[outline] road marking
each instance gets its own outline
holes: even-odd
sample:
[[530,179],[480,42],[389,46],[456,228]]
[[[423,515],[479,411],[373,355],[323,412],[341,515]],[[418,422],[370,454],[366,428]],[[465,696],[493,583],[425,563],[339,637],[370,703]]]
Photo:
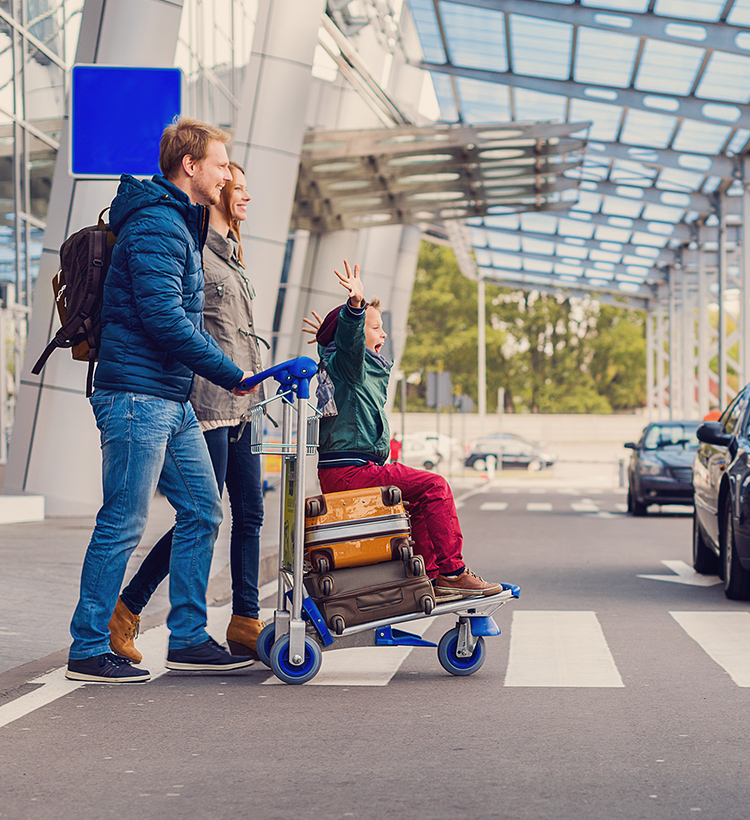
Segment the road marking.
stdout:
[[583,498],[580,502],[575,502],[571,503],[571,508],[577,512],[598,512],[599,510],[598,504],[587,498]]
[[670,614],[692,639],[720,666],[726,671],[739,687],[750,687],[750,612],[718,612],[696,611],[694,612],[670,612]]
[[505,687],[581,687],[618,688],[624,686],[594,611],[513,611],[511,630],[509,658],[505,681]]
[[618,511],[624,513],[628,512],[627,504],[625,503],[617,503],[615,506]]
[[547,502],[530,502],[526,504],[526,510],[529,512],[547,512],[552,511],[553,507],[551,503]]
[[508,508],[508,502],[486,502],[480,505],[480,511],[502,511]]
[[702,587],[712,586],[721,583],[721,579],[713,575],[704,575],[696,572],[682,560],[662,560],[661,563],[676,574],[674,575],[638,575],[638,577],[648,579]]
[[[323,652],[321,669],[315,677],[304,685],[309,686],[386,686],[415,647],[387,647],[369,646],[340,649],[330,649]],[[422,636],[436,618],[426,618],[404,624],[405,630]],[[278,679],[272,677],[263,682],[263,685],[283,684]]]

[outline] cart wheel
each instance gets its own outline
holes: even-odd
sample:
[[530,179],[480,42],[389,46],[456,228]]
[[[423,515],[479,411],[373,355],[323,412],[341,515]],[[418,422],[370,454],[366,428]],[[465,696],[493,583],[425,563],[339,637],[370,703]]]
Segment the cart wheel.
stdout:
[[317,571],[321,573],[327,573],[330,569],[329,560],[325,557],[319,557],[316,563],[317,567]]
[[322,652],[320,646],[309,636],[305,636],[305,659],[301,665],[295,666],[289,661],[289,635],[285,635],[275,642],[270,654],[270,665],[277,678],[286,683],[293,684],[302,684],[312,679],[319,671],[322,661]]
[[331,627],[337,635],[341,635],[345,628],[345,623],[344,618],[340,615],[335,615],[331,620]]
[[265,665],[270,667],[270,652],[275,640],[275,625],[273,622],[266,625],[260,632],[257,641],[256,650],[260,659]]
[[458,626],[443,635],[438,646],[438,658],[440,663],[446,671],[457,676],[468,676],[479,670],[485,661],[486,651],[483,637],[479,637],[473,653],[470,657],[458,657],[456,653],[458,638]]
[[430,595],[426,595],[421,598],[420,604],[423,611],[426,615],[430,615],[433,610],[435,603],[434,599]]
[[410,561],[410,570],[412,575],[416,577],[423,575],[425,571],[425,567],[423,559],[421,556],[413,556]]
[[333,584],[331,578],[327,577],[321,581],[321,590],[324,596],[329,597],[333,590]]

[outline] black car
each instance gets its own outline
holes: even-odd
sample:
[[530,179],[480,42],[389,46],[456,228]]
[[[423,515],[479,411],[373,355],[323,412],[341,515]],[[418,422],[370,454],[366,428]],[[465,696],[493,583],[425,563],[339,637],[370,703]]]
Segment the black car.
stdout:
[[725,594],[729,599],[750,600],[750,442],[747,437],[750,424],[750,384],[742,390],[717,421],[702,423],[697,432],[700,442],[693,468],[694,500],[693,537],[693,566],[696,571],[703,574],[718,574],[723,579]]
[[692,465],[699,442],[695,435],[700,422],[683,420],[651,422],[644,430],[638,442],[627,442],[624,446],[632,450],[628,471],[628,485],[627,504],[628,512],[636,516],[646,515],[650,504],[693,504]]
[[472,441],[467,446],[464,461],[464,466],[473,468],[479,471],[485,470],[490,459],[494,461],[495,466],[499,465],[503,468],[522,468],[534,471],[552,466],[556,459],[555,455],[546,451],[542,447],[515,434],[507,433],[488,435]]

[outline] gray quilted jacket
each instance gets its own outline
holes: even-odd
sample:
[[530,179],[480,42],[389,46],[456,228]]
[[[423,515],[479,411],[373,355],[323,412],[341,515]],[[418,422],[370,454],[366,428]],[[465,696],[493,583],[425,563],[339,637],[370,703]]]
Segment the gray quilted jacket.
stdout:
[[[252,311],[254,291],[246,272],[238,257],[238,241],[232,232],[225,238],[210,225],[203,253],[205,302],[203,314],[204,326],[228,357],[244,371],[260,372],[263,368],[253,321]],[[191,399],[199,420],[206,422],[236,423],[248,409],[263,400],[263,387],[248,396],[237,396],[214,385],[205,379],[196,377]]]

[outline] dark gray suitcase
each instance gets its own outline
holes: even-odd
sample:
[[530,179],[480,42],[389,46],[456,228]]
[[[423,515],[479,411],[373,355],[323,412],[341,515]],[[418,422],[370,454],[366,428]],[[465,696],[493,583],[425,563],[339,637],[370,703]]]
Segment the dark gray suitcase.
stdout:
[[304,577],[307,590],[321,611],[328,626],[337,634],[341,634],[345,628],[365,623],[382,620],[404,614],[421,612],[429,615],[435,604],[434,590],[431,582],[425,572],[423,559],[419,556],[414,556],[405,561],[397,560],[361,567],[348,568],[321,573],[310,573]]

